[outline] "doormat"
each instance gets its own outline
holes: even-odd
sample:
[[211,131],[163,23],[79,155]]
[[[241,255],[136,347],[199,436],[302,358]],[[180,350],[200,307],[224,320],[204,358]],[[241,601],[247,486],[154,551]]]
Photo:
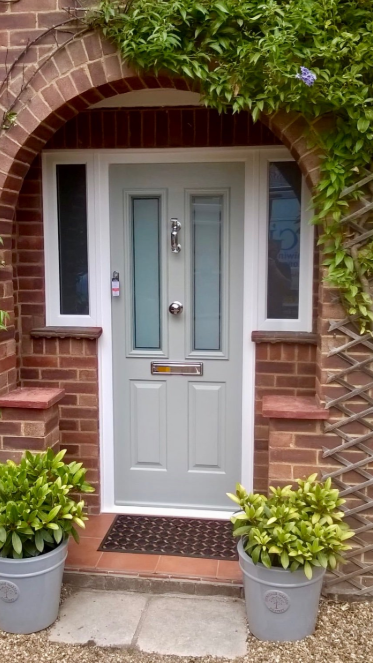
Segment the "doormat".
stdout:
[[180,556],[234,561],[238,559],[236,547],[238,541],[232,537],[232,526],[230,521],[152,516],[136,516],[118,515],[100,545],[99,551]]

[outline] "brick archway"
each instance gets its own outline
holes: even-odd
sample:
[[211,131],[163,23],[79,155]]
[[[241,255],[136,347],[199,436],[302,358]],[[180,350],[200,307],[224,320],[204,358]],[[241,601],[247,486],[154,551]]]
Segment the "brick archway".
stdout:
[[[11,206],[20,188],[22,178],[33,159],[58,128],[75,115],[97,101],[118,94],[146,88],[171,88],[183,90],[193,89],[185,80],[166,76],[140,76],[123,62],[113,46],[102,38],[99,33],[94,33],[70,43],[44,64],[33,78],[30,85],[21,95],[16,124],[4,133],[0,139],[0,150],[3,156],[0,168],[0,185],[3,189],[0,198],[0,203]],[[309,125],[308,120],[297,114],[280,111],[270,117],[260,118],[288,148],[301,167],[303,173],[311,186],[317,181],[318,160],[316,149],[309,149],[305,135]],[[10,92],[16,94],[19,83],[18,77],[10,87]]]
[[[98,33],[92,33],[68,44],[44,64],[21,95],[15,124],[0,137],[0,152],[2,156],[0,167],[0,233],[5,241],[0,255],[6,266],[1,270],[0,306],[9,312],[8,330],[0,333],[0,346],[5,343],[0,360],[0,392],[6,392],[14,386],[16,381],[16,364],[14,334],[14,306],[11,258],[11,243],[13,220],[19,193],[25,176],[31,164],[47,142],[64,123],[97,101],[118,94],[146,88],[174,88],[182,90],[192,89],[185,80],[164,76],[140,76],[132,69],[122,62],[115,48]],[[318,158],[316,150],[308,148],[305,136],[309,124],[302,116],[279,112],[269,118],[263,116],[262,120],[287,147],[300,166],[310,186],[314,185],[318,176]],[[10,86],[9,93],[16,95],[20,84],[20,75]]]

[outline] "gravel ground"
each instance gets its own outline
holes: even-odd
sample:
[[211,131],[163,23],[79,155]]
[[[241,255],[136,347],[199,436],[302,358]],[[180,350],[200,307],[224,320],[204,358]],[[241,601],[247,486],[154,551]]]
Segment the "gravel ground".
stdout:
[[[236,659],[237,663],[373,663],[373,602],[349,603],[344,604],[323,600],[321,606],[316,634],[296,643],[263,643],[248,635],[248,654],[241,659]],[[87,646],[56,645],[48,642],[47,632],[26,636],[8,635],[0,631],[0,653],[2,661],[15,661],[19,663],[164,663],[191,663],[196,660],[200,663],[225,663],[225,659],[214,659],[207,657],[199,659],[152,655],[136,651],[97,648],[94,644]]]

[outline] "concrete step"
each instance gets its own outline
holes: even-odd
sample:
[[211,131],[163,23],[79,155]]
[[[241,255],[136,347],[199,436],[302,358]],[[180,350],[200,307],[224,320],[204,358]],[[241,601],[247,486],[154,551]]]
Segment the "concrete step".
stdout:
[[64,584],[77,588],[98,590],[119,591],[127,591],[150,594],[185,594],[191,596],[215,596],[235,598],[243,598],[243,586],[238,584],[229,583],[211,582],[200,580],[192,580],[165,578],[149,578],[123,574],[83,572],[81,571],[77,572],[69,570],[64,572]]

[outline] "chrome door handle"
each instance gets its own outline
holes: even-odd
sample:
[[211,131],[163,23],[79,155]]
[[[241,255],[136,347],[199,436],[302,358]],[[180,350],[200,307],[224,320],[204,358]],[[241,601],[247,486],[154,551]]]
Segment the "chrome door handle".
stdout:
[[179,302],[177,301],[175,301],[171,303],[169,307],[169,312],[174,315],[178,315],[178,314],[182,313],[183,309],[183,305]]
[[171,221],[171,251],[174,253],[179,253],[181,249],[181,245],[178,241],[178,234],[181,227],[181,223],[176,218],[172,218]]

